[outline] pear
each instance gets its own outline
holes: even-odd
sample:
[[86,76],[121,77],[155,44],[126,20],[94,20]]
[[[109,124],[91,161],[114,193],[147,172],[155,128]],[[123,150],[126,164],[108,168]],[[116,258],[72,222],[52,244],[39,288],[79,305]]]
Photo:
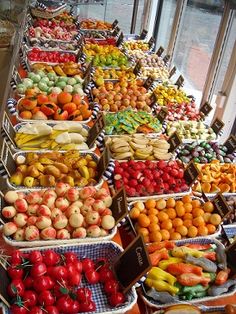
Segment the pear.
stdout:
[[20,171],[16,171],[10,178],[9,180],[11,184],[15,185],[17,186],[22,185],[23,179],[23,173]]
[[34,178],[30,176],[28,176],[24,178],[24,183],[23,181],[24,186],[29,187],[29,188],[33,186],[34,184]]
[[24,165],[21,165],[17,167],[17,171],[19,171],[23,173],[21,174],[26,174],[28,168],[27,165],[23,164]]
[[33,165],[32,165],[28,167],[27,172],[28,176],[35,178],[39,176],[39,174],[40,174],[38,169]]

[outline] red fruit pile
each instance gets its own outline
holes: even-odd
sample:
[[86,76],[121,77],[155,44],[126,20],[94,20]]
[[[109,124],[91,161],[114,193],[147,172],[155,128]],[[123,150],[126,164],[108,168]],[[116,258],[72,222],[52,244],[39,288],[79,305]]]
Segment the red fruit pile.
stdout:
[[59,254],[52,250],[47,250],[43,252],[36,250],[26,254],[17,250],[12,253],[10,260],[10,265],[7,270],[8,275],[11,281],[7,288],[7,292],[13,299],[15,303],[10,306],[11,314],[44,314],[45,312],[49,314],[70,314],[84,312],[92,312],[96,311],[96,305],[92,298],[92,292],[89,288],[85,287],[85,281],[82,288],[81,283],[82,279],[86,280],[88,284],[96,284],[100,282],[104,283],[104,291],[108,296],[109,304],[113,307],[120,305],[125,302],[125,296],[119,291],[119,284],[115,279],[107,260],[103,259],[101,264],[101,259],[95,262],[88,258],[86,258],[80,261],[75,253],[71,252],[67,252],[63,254]]
[[[187,120],[195,121],[199,121],[201,117],[201,116],[197,108],[195,103],[191,102],[182,102],[182,103],[175,104],[177,103],[169,103],[167,106],[168,114],[166,118],[166,120],[173,121],[184,120],[189,121]],[[157,111],[158,114],[159,110],[159,108]]]
[[177,161],[168,161],[170,162],[162,161],[155,162],[150,160],[144,161],[135,161],[131,160],[126,162],[120,162],[116,161],[115,166],[114,174],[114,178],[115,188],[120,189],[124,185],[127,195],[131,197],[138,196],[144,196],[164,194],[177,193],[182,192],[188,190],[188,187],[184,178],[184,170],[181,164]]
[[32,48],[32,50],[28,52],[28,55],[27,55],[30,61],[39,61],[43,62],[60,63],[64,63],[72,61],[72,62],[76,62],[76,58],[75,54],[70,53],[66,53],[57,51],[45,51],[41,50],[38,48]]

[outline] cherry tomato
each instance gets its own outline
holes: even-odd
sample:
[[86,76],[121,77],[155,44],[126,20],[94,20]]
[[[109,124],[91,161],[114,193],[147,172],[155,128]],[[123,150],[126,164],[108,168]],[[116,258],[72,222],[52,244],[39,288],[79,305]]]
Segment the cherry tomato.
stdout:
[[34,291],[30,290],[26,290],[23,295],[24,306],[28,308],[31,307],[35,306],[37,303],[37,295]]
[[37,250],[30,252],[29,257],[30,262],[34,264],[37,263],[39,263],[43,261],[43,258],[41,252]]
[[9,266],[11,267],[8,267],[7,272],[10,278],[13,279],[22,279],[24,274],[24,272],[22,268],[18,268],[13,266]]
[[100,281],[104,283],[105,282],[109,280],[114,279],[114,275],[112,271],[106,266],[105,266],[101,268],[99,272],[100,276]]
[[47,268],[45,264],[40,262],[35,264],[34,264],[31,269],[30,273],[33,278],[42,276],[47,272]]
[[93,270],[95,265],[94,264],[94,263],[91,259],[87,258],[86,258],[82,260],[82,268],[84,272],[88,271]]
[[62,296],[62,297],[58,299],[56,303],[56,307],[58,308],[59,312],[61,312],[67,314],[67,313],[69,314],[73,313],[71,312],[73,304],[73,300],[68,296]]
[[80,311],[83,312],[91,312],[96,310],[96,306],[95,301],[94,303],[91,299],[90,301],[85,301],[85,302],[80,304]]
[[99,274],[98,272],[94,270],[89,270],[91,271],[86,271],[85,274],[86,280],[87,278],[88,283],[93,284],[95,284],[99,282],[100,276],[99,278]]
[[109,302],[111,306],[115,307],[119,305],[124,303],[125,299],[125,297],[123,293],[119,292],[112,294],[109,298]]
[[79,288],[76,293],[77,295],[77,300],[82,303],[87,302],[85,301],[90,301],[92,296],[92,293],[90,289],[85,287],[83,288]]
[[105,292],[108,294],[112,294],[116,293],[119,289],[119,284],[116,280],[112,279],[107,281],[106,280],[104,287]]
[[11,255],[10,261],[11,265],[20,265],[22,261],[23,257],[22,251],[21,253],[19,250],[15,250]]
[[25,280],[23,280],[24,285],[26,289],[29,289],[33,287],[33,285],[34,281],[32,277],[28,276]]
[[48,266],[53,266],[59,263],[60,261],[60,255],[55,252],[52,250],[48,250],[44,252],[43,257],[43,262]]
[[66,267],[62,266],[55,266],[52,272],[52,277],[57,280],[66,280],[68,276],[68,273]]
[[7,290],[8,294],[13,297],[17,295],[22,296],[23,296],[25,290],[23,282],[21,279],[13,279],[11,283],[8,285]]
[[66,259],[66,263],[73,263],[79,260],[78,259],[78,258],[76,254],[72,252],[66,252],[65,254],[64,252],[64,256]]
[[23,307],[19,307],[18,305],[14,304],[12,306],[11,304],[10,310],[11,314],[25,314],[30,313]]
[[43,276],[36,278],[34,281],[33,285],[34,289],[38,292],[41,292],[45,290],[49,290],[53,288],[54,285],[54,281],[48,276]]
[[55,299],[51,292],[47,290],[43,291],[38,295],[38,300],[39,304],[47,306],[52,305],[55,303]]
[[79,286],[81,282],[82,278],[82,277],[81,273],[80,273],[76,271],[74,273],[69,275],[68,278],[69,285],[74,286]]
[[59,312],[56,306],[47,306],[46,305],[45,310],[47,313],[48,314],[59,314]]
[[35,306],[31,308],[29,312],[26,313],[28,314],[44,314],[44,311],[40,308],[42,307],[36,306]]
[[71,312],[69,313],[77,314],[80,310],[80,305],[78,301],[74,300],[73,301],[71,308]]

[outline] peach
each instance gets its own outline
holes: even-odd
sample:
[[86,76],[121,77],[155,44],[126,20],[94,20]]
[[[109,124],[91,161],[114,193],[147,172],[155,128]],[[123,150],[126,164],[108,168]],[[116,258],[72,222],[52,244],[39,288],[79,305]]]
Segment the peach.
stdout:
[[49,226],[50,227],[47,227],[40,232],[40,237],[45,240],[51,240],[56,239],[57,232],[56,231],[53,227]]
[[93,197],[89,197],[85,200],[84,205],[90,206],[94,204],[95,200]]
[[60,182],[56,184],[55,189],[56,192],[58,196],[64,196],[67,191],[70,187],[70,185],[66,183]]
[[80,227],[81,227],[84,220],[83,214],[82,216],[80,213],[75,213],[73,214],[69,217],[69,222],[71,226],[75,228]]
[[100,228],[101,231],[100,236],[104,237],[108,235],[110,233],[108,231],[102,228]]
[[66,228],[65,229],[70,233],[71,233],[75,230],[74,229],[71,225],[70,227],[70,224],[67,224]]
[[95,225],[92,225],[88,227],[87,230],[87,236],[90,237],[99,237],[101,234],[101,230],[99,226]]
[[27,225],[30,226],[31,225],[35,225],[38,218],[37,216],[30,216],[27,221]]
[[101,216],[110,215],[112,215],[112,211],[108,208],[107,208],[101,213],[100,214]]
[[13,219],[14,223],[18,226],[16,227],[22,227],[26,225],[27,224],[28,216],[26,214],[22,213],[18,213]]
[[27,226],[25,230],[25,238],[27,241],[31,241],[38,240],[39,238],[39,230],[36,226],[30,225],[32,226]]
[[58,215],[62,215],[62,211],[60,209],[56,208],[54,208],[53,210],[52,208],[51,214],[51,218],[52,220],[58,216]]
[[2,215],[3,217],[8,219],[13,218],[16,214],[16,210],[14,206],[7,206],[3,208],[2,211]]
[[73,207],[81,208],[83,206],[83,202],[79,200],[77,201],[76,201],[70,204],[72,205],[69,206],[75,206]]
[[13,204],[18,198],[19,197],[17,192],[13,191],[8,191],[4,196],[5,201],[10,204]]
[[24,241],[25,239],[25,229],[21,228],[17,229],[17,230],[13,236],[13,239],[16,241]]
[[36,223],[36,227],[39,229],[44,229],[50,226],[51,226],[52,222],[51,219],[47,216],[40,216],[39,218],[38,216]]
[[95,195],[94,196],[95,199],[98,199],[104,196],[109,196],[110,194],[108,190],[104,188],[99,189],[101,190],[96,191]]
[[66,227],[68,223],[68,221],[67,217],[63,214],[56,216],[53,220],[53,226],[57,229],[62,229]]
[[17,199],[14,203],[15,209],[16,207],[17,212],[22,212],[22,213],[27,211],[28,207],[27,201],[24,199]]
[[79,190],[75,188],[71,188],[66,192],[66,196],[67,198],[70,202],[74,202],[78,200],[79,198]]
[[26,201],[30,204],[40,204],[42,200],[41,196],[40,195],[37,191],[33,191],[35,192],[32,192],[26,195]]
[[96,188],[89,186],[91,187],[86,187],[81,190],[80,189],[79,196],[81,199],[85,199],[89,197],[93,197],[96,192]]
[[58,208],[62,211],[64,211],[68,208],[70,204],[68,200],[64,197],[58,197],[55,202],[56,209],[57,208]]
[[39,205],[37,204],[31,204],[28,206],[27,213],[26,211],[27,215],[32,216],[30,215],[35,215],[36,214],[38,209],[39,209]]
[[82,215],[84,216],[89,212],[93,210],[92,207],[93,206],[83,205],[80,209]]
[[4,223],[3,230],[3,234],[6,236],[10,236],[16,232],[18,228],[17,229],[17,225],[13,222],[9,222],[5,224]]
[[67,231],[69,230],[63,229],[59,229],[61,230],[57,230],[56,237],[58,239],[70,239],[70,237],[71,237],[69,232]]
[[71,205],[71,206],[68,207],[65,213],[66,217],[69,218],[72,214],[79,213],[80,213],[80,209],[76,206]]
[[110,207],[112,204],[112,197],[110,195],[106,196],[104,195],[100,197],[100,200],[102,200],[106,207]]
[[81,227],[80,227],[78,228],[77,228],[73,231],[72,236],[74,238],[86,238],[87,233],[85,228]]
[[54,206],[54,204],[56,200],[57,196],[56,192],[52,190],[49,190],[45,192],[43,196],[42,203],[49,207],[51,210]]
[[96,211],[91,211],[87,213],[85,217],[85,220],[87,224],[91,225],[95,225],[99,224],[99,223],[101,219],[99,213]]
[[98,211],[96,212],[102,213],[106,208],[106,207],[103,201],[98,199],[97,199],[92,206],[93,210]]
[[114,228],[115,224],[115,220],[113,216],[109,215],[106,215],[102,217],[101,224],[102,228],[106,230],[110,230],[110,229]]
[[25,199],[26,196],[24,192],[17,192],[18,196],[18,199]]
[[50,217],[51,215],[51,211],[48,206],[44,205],[40,205],[37,211],[37,215],[40,216],[46,216]]

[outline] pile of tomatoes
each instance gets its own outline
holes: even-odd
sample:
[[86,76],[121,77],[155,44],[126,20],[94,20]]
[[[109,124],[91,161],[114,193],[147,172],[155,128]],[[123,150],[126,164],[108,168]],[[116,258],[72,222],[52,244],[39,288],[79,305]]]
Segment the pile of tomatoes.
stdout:
[[72,53],[55,51],[44,51],[38,48],[34,48],[28,52],[28,58],[29,60],[34,62],[38,61],[42,62],[59,63],[64,63],[72,61],[72,62],[76,62],[76,55]]

